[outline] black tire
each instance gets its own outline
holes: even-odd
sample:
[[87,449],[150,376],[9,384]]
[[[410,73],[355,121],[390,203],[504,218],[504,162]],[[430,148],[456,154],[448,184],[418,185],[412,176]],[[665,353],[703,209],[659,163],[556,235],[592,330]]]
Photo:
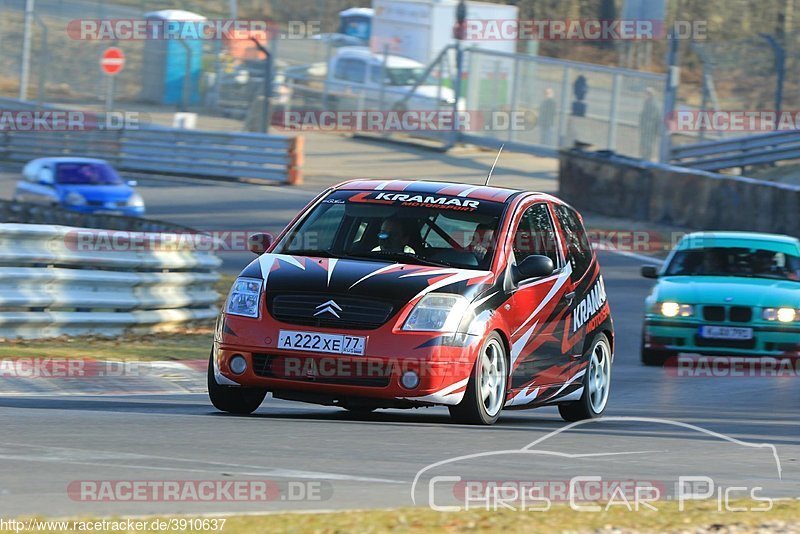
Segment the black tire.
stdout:
[[642,365],[651,366],[663,367],[668,360],[674,355],[674,353],[666,350],[650,349],[644,347],[644,343],[643,342],[640,351]]
[[[608,398],[600,411],[597,411],[593,406],[590,398],[591,394],[589,384],[591,372],[591,356],[595,349],[599,343],[605,343],[607,349],[606,353],[610,359],[609,366],[613,361],[610,342],[605,334],[599,333],[594,339],[583,357],[589,360],[583,380],[583,393],[580,399],[576,401],[564,403],[558,405],[559,412],[562,418],[568,422],[574,422],[583,420],[596,419],[602,417],[608,405]],[[610,377],[609,379],[609,392],[610,390]]]
[[267,390],[259,388],[251,388],[224,386],[217,383],[214,376],[213,363],[213,355],[209,360],[207,376],[208,389],[209,397],[213,406],[221,411],[241,415],[247,415],[252,413],[260,406],[267,394]]
[[356,415],[367,415],[373,413],[377,409],[376,407],[362,406],[346,406],[346,405],[342,407],[347,411]]
[[[502,340],[498,333],[494,332],[487,337],[482,346],[473,368],[463,399],[457,406],[449,406],[450,417],[457,423],[476,425],[492,425],[499,419],[508,389],[508,355]],[[501,374],[502,393],[500,409],[493,415],[488,412],[480,394],[480,379],[482,372],[482,355],[492,341],[496,343],[495,347],[499,347],[504,363],[503,368],[505,372]]]

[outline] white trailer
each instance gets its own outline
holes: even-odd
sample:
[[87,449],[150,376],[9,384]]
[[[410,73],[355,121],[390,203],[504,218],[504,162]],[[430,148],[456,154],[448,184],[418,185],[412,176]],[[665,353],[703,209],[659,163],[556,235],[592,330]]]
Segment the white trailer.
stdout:
[[[387,46],[390,54],[407,57],[427,65],[436,58],[443,48],[454,42],[453,31],[456,21],[456,8],[459,0],[373,0],[374,17],[370,45],[373,53],[383,54]],[[469,1],[467,5],[467,20],[515,21],[518,19],[519,9],[515,6]],[[467,46],[510,53],[516,52],[516,40],[490,39],[472,40],[465,43]]]

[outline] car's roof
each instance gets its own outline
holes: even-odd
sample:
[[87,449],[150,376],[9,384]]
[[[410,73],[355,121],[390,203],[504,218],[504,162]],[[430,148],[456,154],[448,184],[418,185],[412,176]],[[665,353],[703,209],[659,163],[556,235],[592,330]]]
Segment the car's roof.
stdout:
[[108,162],[101,159],[84,157],[66,156],[61,156],[57,157],[52,157],[38,158],[29,162],[30,163],[78,163],[86,163],[107,164]]
[[784,235],[753,232],[719,231],[715,232],[696,232],[684,236],[676,248],[680,250],[685,250],[715,247],[733,247],[756,248],[786,252],[796,254],[800,245],[800,241],[796,238]]
[[[427,181],[401,180],[354,180],[337,185],[334,189],[341,190],[380,191],[425,194],[429,195],[434,194],[505,203],[523,192],[518,190],[493,186],[485,186],[455,183]],[[549,195],[540,194],[544,197],[550,198]]]

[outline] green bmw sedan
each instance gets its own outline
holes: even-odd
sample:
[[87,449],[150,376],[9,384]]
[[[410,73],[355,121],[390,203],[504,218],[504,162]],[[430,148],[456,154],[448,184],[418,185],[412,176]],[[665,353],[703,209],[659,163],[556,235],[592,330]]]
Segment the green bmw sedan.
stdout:
[[642,267],[643,277],[658,279],[647,300],[640,358],[645,365],[662,365],[671,357],[681,353],[734,356],[800,356],[800,240],[788,236],[739,232],[704,232],[687,234],[672,251],[661,269],[651,266]]

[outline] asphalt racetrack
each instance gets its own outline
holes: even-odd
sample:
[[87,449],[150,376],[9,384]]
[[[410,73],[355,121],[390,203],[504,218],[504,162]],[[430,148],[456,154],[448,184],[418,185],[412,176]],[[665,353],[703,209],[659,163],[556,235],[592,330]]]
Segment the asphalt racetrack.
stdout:
[[[432,484],[432,476],[460,477],[462,481],[568,481],[577,476],[597,476],[607,481],[638,480],[669,488],[682,476],[707,481],[708,496],[723,503],[726,488],[733,499],[757,494],[783,498],[800,498],[800,392],[797,377],[675,376],[675,370],[642,367],[638,360],[643,301],[652,282],[639,277],[640,259],[608,253],[599,254],[617,332],[617,345],[608,418],[566,429],[555,408],[505,413],[494,428],[469,427],[451,423],[446,409],[386,410],[361,417],[338,409],[268,399],[252,417],[218,414],[203,395],[91,397],[0,397],[0,508],[4,517],[46,512],[50,516],[254,512],[302,509],[309,510],[407,506],[462,502],[452,482]],[[175,179],[143,183],[151,216],[208,229],[251,230],[254,223],[277,230],[320,189],[309,186],[298,189],[195,184],[192,196],[180,197],[187,185]],[[266,481],[279,489],[266,501],[167,502],[156,500],[119,500],[81,497],[72,491],[83,481]],[[250,257],[245,253],[223,254],[225,271],[234,273]],[[665,490],[661,499],[673,499],[678,491]]]

